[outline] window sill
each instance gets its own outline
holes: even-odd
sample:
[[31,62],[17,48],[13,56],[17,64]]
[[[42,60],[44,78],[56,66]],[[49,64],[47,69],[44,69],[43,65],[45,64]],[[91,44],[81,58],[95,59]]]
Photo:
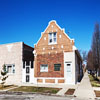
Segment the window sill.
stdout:
[[56,45],[58,43],[48,43],[48,45]]
[[15,73],[7,73],[7,75],[15,75]]
[[41,73],[45,72],[49,72],[47,71],[40,71]]
[[61,70],[57,71],[53,71],[56,72],[60,72]]

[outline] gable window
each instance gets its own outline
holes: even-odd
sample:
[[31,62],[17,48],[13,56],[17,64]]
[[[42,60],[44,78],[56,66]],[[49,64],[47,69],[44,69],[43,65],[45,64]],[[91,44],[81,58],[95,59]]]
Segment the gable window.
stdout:
[[54,71],[60,71],[61,69],[61,64],[54,64]]
[[48,65],[46,64],[41,64],[40,67],[40,72],[48,72]]
[[15,65],[13,64],[6,64],[6,69],[7,73],[11,73],[9,74],[14,73],[15,73]]
[[51,32],[53,33],[49,33],[49,44],[56,44],[57,42],[57,38],[56,34],[57,36],[56,32]]

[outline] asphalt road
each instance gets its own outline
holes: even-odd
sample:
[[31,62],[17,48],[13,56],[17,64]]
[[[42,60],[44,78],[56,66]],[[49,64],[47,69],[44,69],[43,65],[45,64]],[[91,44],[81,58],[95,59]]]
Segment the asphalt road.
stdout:
[[65,97],[51,96],[38,94],[23,94],[25,95],[21,94],[0,94],[0,100],[79,100],[73,97]]

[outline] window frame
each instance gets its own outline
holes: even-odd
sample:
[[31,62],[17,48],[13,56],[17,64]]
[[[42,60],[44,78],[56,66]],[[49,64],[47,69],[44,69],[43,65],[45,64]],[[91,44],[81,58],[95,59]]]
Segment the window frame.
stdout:
[[[57,32],[52,32],[48,33],[48,44],[50,45],[57,44]],[[52,42],[50,42],[50,39],[53,39],[52,40]],[[56,42],[54,42],[54,39],[56,39]],[[56,37],[53,35],[56,34]],[[50,34],[51,34],[51,38],[50,38]]]
[[26,74],[30,74],[30,67],[26,67]]
[[[54,64],[54,71],[61,71],[61,64],[59,63],[58,64]],[[60,70],[55,70],[56,68],[55,67],[59,67],[57,65],[60,65],[60,67],[59,68]],[[56,65],[56,66],[55,66]]]
[[[48,72],[48,68],[48,64],[42,64],[41,63],[40,68],[40,72]],[[44,69],[44,71],[41,67],[43,67],[43,65],[46,66],[47,66],[47,69]],[[46,67],[44,67],[44,68],[45,68]]]
[[28,75],[26,75],[26,83],[30,82],[30,76]]
[[[5,67],[6,65],[6,70],[7,74],[15,74],[15,64],[6,64]],[[11,72],[8,72],[8,66],[11,66]]]

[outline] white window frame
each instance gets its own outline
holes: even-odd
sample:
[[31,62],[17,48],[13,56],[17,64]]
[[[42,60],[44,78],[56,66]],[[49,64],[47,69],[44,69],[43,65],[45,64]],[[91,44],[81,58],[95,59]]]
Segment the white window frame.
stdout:
[[[6,64],[6,70],[8,74],[15,74],[15,64]],[[8,72],[8,66],[11,66],[11,72]],[[13,73],[13,71],[14,71],[14,72]]]
[[[41,64],[40,67],[40,72],[48,72],[48,64]],[[46,67],[47,67],[47,68],[46,69]]]
[[[48,43],[49,45],[56,44],[57,44],[57,32],[50,32],[48,35]],[[52,34],[51,38],[52,40],[52,42],[50,42],[50,34]],[[56,33],[56,37],[54,37],[54,33]],[[54,42],[54,38],[56,38],[56,42]]]

